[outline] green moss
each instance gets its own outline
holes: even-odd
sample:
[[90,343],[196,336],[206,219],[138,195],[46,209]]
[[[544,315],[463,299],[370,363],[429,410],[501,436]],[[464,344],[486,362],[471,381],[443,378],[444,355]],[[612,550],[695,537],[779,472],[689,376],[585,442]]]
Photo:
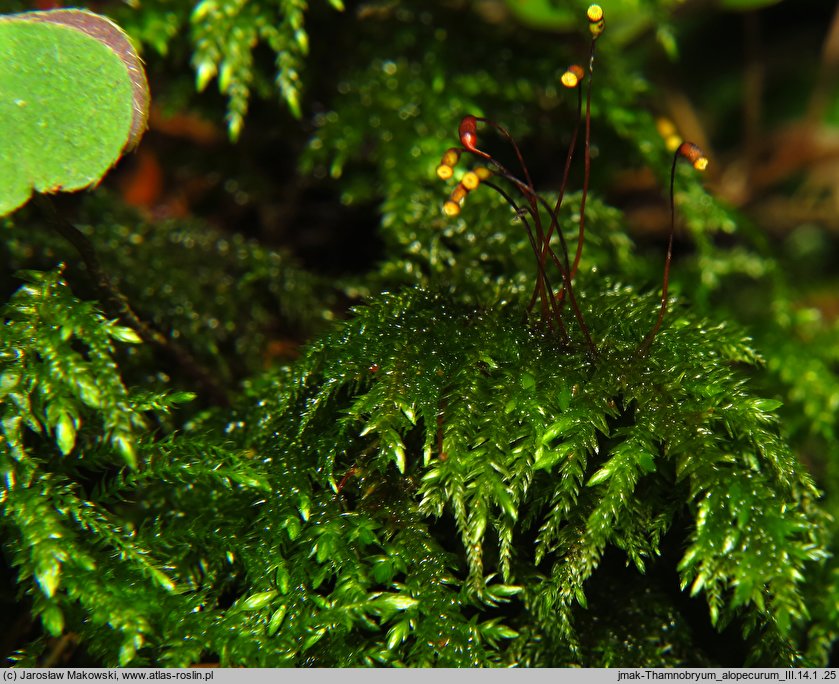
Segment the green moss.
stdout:
[[[586,203],[587,239],[573,287],[593,345],[566,301],[561,312],[567,335],[529,309],[536,261],[521,218],[486,186],[473,191],[455,219],[439,211],[459,176],[446,184],[433,175],[464,114],[488,114],[513,129],[548,204],[553,204],[576,115],[576,98],[556,86],[565,64],[585,58],[587,37],[562,39],[475,14],[468,7],[409,2],[363,6],[353,13],[308,11],[298,3],[201,4],[198,11],[152,2],[120,10],[133,33],[165,56],[154,67],[177,83],[191,62],[209,80],[217,71],[236,133],[254,90],[282,97],[304,117],[300,128],[256,108],[246,128],[271,157],[277,135],[290,161],[261,183],[297,203],[275,234],[249,217],[275,216],[277,197],[260,197],[238,225],[217,227],[218,216],[163,220],[127,209],[115,194],[103,190],[66,208],[136,312],[227,388],[233,405],[217,405],[206,395],[176,412],[195,380],[111,313],[111,302],[76,255],[33,210],[4,221],[0,274],[29,268],[21,280],[3,275],[8,298],[0,331],[0,464],[6,484],[0,503],[2,544],[24,604],[43,629],[13,657],[33,665],[60,634],[77,634],[86,657],[101,665],[346,666],[824,666],[837,636],[836,491],[837,324],[809,298],[830,289],[830,273],[814,273],[805,248],[828,255],[828,238],[780,247],[706,190],[686,165],[676,171],[676,212],[685,229],[671,273],[673,298],[656,336],[663,249],[635,250],[623,213],[606,190],[609,179],[642,166],[666,188],[670,160],[652,114],[658,97],[646,46],[599,41],[592,98],[593,171]],[[351,278],[315,276],[267,237],[322,228],[317,219],[361,241],[343,208],[372,207],[382,252]],[[575,245],[584,174],[577,158],[559,218],[567,242]],[[667,2],[644,2],[640,18],[677,40],[679,22]],[[271,355],[276,341],[303,341],[296,359]],[[481,129],[481,144],[508,163],[502,143]],[[311,35],[308,90],[299,88],[306,40]],[[222,160],[217,174],[240,178],[241,166]],[[268,83],[282,54],[280,83]],[[249,141],[222,154],[256,149]]]

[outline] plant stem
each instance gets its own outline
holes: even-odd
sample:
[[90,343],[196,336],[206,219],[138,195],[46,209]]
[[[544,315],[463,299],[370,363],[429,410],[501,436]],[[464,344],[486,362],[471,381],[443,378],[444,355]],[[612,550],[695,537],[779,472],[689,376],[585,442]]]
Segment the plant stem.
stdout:
[[663,276],[661,302],[657,319],[653,327],[646,336],[636,353],[639,357],[646,354],[662,324],[667,308],[667,299],[669,284],[669,275],[671,262],[675,228],[675,206],[674,191],[676,164],[679,158],[679,150],[674,154],[671,171],[669,197],[670,209],[670,229]]

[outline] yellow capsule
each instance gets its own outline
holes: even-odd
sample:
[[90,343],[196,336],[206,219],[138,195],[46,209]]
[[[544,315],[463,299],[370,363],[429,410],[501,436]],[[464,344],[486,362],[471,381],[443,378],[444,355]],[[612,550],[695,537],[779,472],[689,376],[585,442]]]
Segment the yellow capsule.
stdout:
[[461,153],[457,148],[449,148],[444,154],[441,160],[441,166],[446,165],[452,167],[456,165],[460,157]]
[[707,167],[709,162],[708,158],[704,156],[701,156],[693,162],[694,168],[700,171],[704,171]]
[[563,74],[561,78],[561,83],[568,88],[575,88],[582,80],[584,76],[584,70],[578,65],[571,65]]
[[569,71],[566,71],[561,78],[561,82],[565,87],[570,88],[575,88],[579,81],[576,76],[576,75]]
[[436,168],[436,173],[438,177],[442,180],[446,180],[450,179],[453,175],[453,170],[452,166],[442,163]]
[[470,172],[465,173],[461,180],[461,184],[468,190],[473,190],[479,186],[480,179],[476,173],[472,171],[468,171]]
[[594,39],[598,38],[602,34],[605,27],[605,19],[603,9],[598,5],[592,5],[588,8],[587,15],[590,23],[589,25],[590,31]]
[[482,181],[488,180],[492,176],[492,172],[488,168],[481,166],[477,166],[473,171],[478,177]]
[[447,216],[452,217],[456,216],[460,213],[461,209],[460,205],[456,201],[449,200],[444,203],[443,208],[443,213]]

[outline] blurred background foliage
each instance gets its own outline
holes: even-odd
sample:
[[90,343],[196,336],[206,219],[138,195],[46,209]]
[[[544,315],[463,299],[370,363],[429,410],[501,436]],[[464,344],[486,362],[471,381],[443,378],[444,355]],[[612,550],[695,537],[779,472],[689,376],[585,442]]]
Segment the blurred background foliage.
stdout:
[[[82,3],[120,22],[142,50],[154,98],[150,129],[138,151],[124,159],[95,192],[59,198],[59,209],[91,239],[106,270],[142,318],[185,347],[231,397],[255,392],[300,353],[300,346],[369,296],[406,285],[424,285],[481,306],[515,298],[532,287],[530,246],[501,198],[481,190],[470,195],[459,218],[447,218],[439,210],[450,189],[433,174],[444,150],[455,144],[457,123],[464,114],[487,115],[508,127],[518,139],[537,186],[556,193],[576,114],[576,99],[558,85],[567,64],[584,60],[589,46],[580,21],[589,3],[582,0],[393,0],[342,2],[338,0],[125,0]],[[765,360],[765,369],[751,371],[758,395],[779,400],[783,435],[815,478],[828,513],[839,515],[839,104],[839,12],[828,0],[608,0],[606,34],[597,46],[592,103],[592,179],[586,220],[590,229],[579,277],[581,288],[594,287],[605,277],[651,291],[658,288],[667,229],[668,136],[695,140],[712,160],[705,176],[680,166],[676,183],[679,224],[671,291],[701,316],[741,324]],[[0,257],[0,285],[6,298],[20,286],[17,271],[63,266],[62,276],[81,300],[99,296],[72,248],[51,234],[37,208],[28,207],[4,220]],[[198,390],[198,398],[180,412],[181,418],[159,417],[160,430],[208,431],[220,409],[179,365],[145,345],[117,351],[123,381],[155,390]],[[693,649],[678,624],[686,618],[661,602],[654,617],[631,604],[621,620],[591,611],[581,625],[591,662],[618,665],[646,650],[625,636],[625,624],[642,619],[673,626],[674,638],[659,662],[686,662]],[[802,646],[817,662],[830,656],[839,602],[818,601]],[[29,612],[17,610],[2,635],[4,655],[42,634]],[[720,636],[693,625],[708,662],[737,664],[743,656]],[[572,240],[583,167],[577,159],[564,209]],[[84,661],[67,641],[44,639],[47,662]],[[0,602],[6,615],[27,598],[15,595],[15,572],[6,564]],[[5,1],[0,12],[44,9],[56,3]],[[660,590],[646,578],[632,593],[653,596]],[[820,587],[832,586],[833,561],[823,566]],[[223,579],[238,561],[204,570]],[[629,589],[604,585],[595,594],[601,597]],[[505,150],[488,136],[486,144],[503,157]],[[507,638],[490,625],[484,638]]]

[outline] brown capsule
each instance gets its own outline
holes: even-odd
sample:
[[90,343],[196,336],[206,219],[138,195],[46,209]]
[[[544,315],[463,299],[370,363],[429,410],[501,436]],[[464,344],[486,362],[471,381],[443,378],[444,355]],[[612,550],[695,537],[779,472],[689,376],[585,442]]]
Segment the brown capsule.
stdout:
[[450,200],[459,204],[464,200],[470,190],[466,188],[461,184],[455,187],[450,196]]
[[686,141],[681,144],[678,149],[678,154],[688,160],[698,171],[703,171],[707,168],[709,161],[700,148],[694,143]]
[[471,115],[466,115],[461,121],[459,125],[458,132],[461,143],[466,149],[472,152],[479,152],[476,147],[477,143],[477,118]]

